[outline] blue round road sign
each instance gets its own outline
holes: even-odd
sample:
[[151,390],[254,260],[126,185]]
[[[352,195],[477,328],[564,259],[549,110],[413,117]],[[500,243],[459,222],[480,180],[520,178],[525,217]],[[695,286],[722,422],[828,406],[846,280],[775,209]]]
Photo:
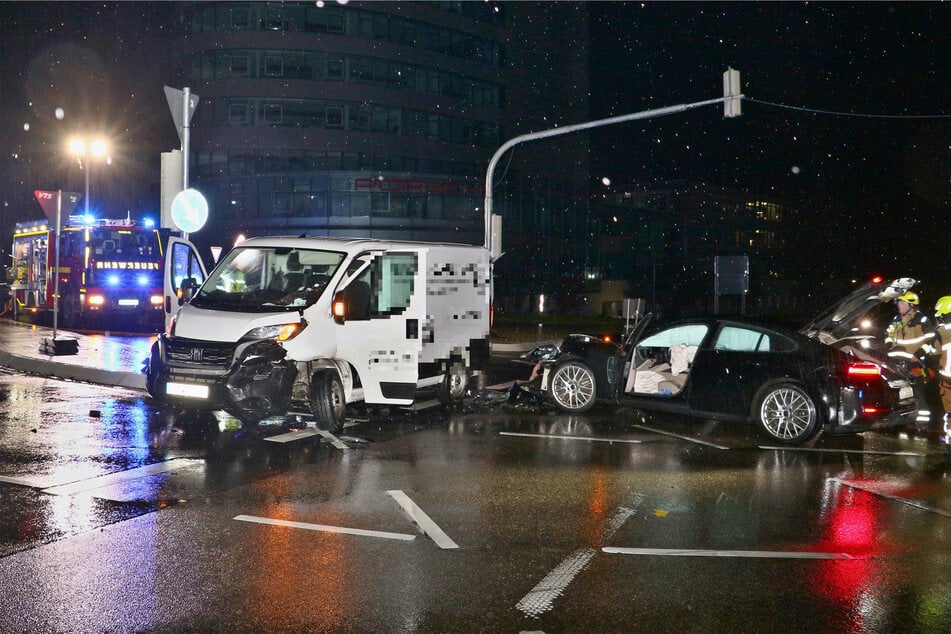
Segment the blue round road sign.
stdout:
[[181,231],[188,233],[197,231],[203,227],[207,220],[209,211],[207,201],[201,193],[194,189],[189,188],[176,195],[171,204],[171,216],[174,224]]

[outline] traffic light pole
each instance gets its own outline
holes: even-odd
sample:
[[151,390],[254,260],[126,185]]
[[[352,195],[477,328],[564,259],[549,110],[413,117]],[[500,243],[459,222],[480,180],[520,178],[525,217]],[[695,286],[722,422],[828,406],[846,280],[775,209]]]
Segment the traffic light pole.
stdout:
[[[530,141],[573,133],[593,128],[668,115],[712,104],[723,103],[727,106],[738,104],[743,94],[729,94],[721,98],[643,111],[552,129],[517,136],[504,143],[495,153],[489,162],[485,182],[485,213],[484,217],[485,245],[493,261],[497,258],[492,232],[493,190],[494,171],[497,164],[506,151],[519,144]],[[734,85],[738,91],[738,77]],[[728,90],[725,82],[725,92]],[[736,116],[728,114],[725,116]]]

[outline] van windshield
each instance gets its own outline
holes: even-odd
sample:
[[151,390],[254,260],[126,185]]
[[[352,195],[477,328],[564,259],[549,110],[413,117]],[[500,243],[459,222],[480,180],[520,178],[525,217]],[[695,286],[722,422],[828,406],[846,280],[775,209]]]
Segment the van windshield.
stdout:
[[211,274],[189,303],[200,308],[246,312],[273,312],[305,309],[316,302],[326,288],[331,278],[345,257],[344,253],[319,250],[264,247],[238,247],[230,252]]

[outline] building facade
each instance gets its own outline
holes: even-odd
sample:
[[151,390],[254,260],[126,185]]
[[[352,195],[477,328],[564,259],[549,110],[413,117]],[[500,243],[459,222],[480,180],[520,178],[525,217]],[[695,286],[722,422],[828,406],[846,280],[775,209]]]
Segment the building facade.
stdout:
[[[229,248],[238,235],[296,234],[484,243],[484,179],[489,160],[503,142],[520,134],[588,120],[587,8],[581,3],[425,2],[272,3],[219,2],[186,4],[183,13],[183,80],[201,98],[191,124],[190,185],[205,194],[211,209],[208,227],[192,237]],[[502,295],[547,286],[565,266],[581,266],[569,241],[582,238],[588,215],[588,136],[580,136],[515,147],[500,163],[493,191],[494,211],[503,215],[503,256],[496,269],[523,272],[510,286],[496,285]],[[538,249],[537,235],[552,230],[564,233],[556,248]]]

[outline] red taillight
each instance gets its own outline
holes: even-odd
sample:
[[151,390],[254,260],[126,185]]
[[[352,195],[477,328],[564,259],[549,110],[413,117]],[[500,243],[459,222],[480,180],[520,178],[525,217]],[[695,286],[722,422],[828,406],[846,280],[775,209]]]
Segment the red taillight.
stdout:
[[866,377],[881,376],[881,367],[872,363],[850,363],[847,368],[847,375],[854,377]]

